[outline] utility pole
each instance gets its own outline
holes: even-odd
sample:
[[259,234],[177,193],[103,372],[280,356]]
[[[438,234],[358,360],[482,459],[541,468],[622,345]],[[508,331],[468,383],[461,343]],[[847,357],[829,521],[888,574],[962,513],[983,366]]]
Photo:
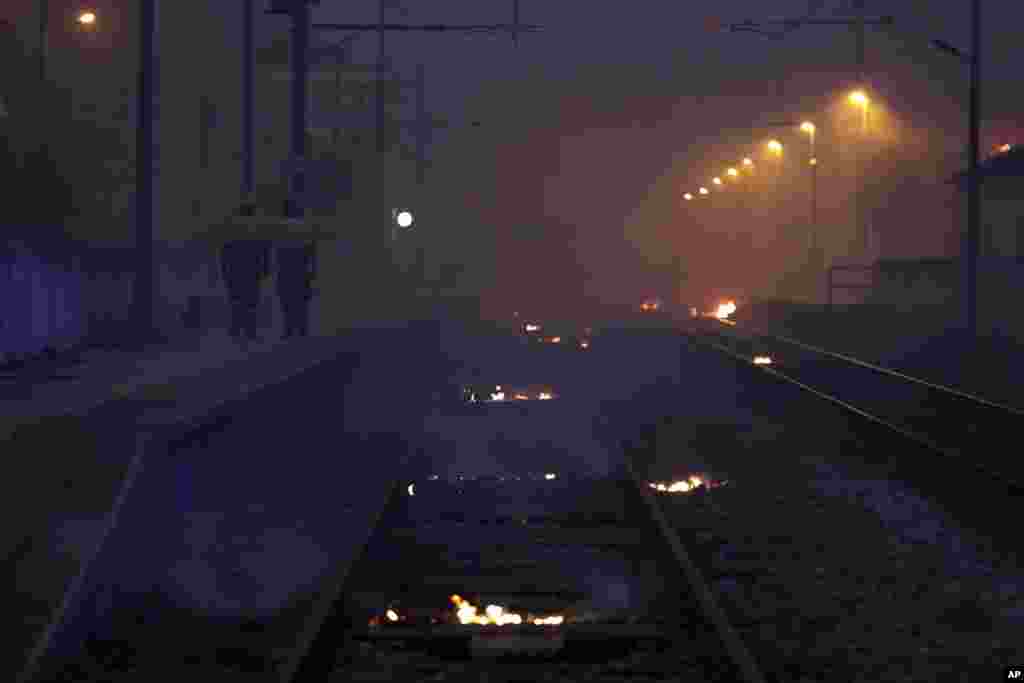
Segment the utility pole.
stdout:
[[38,0],[39,17],[38,38],[39,51],[38,58],[39,80],[41,87],[45,84],[47,76],[48,42],[48,30],[49,0]]
[[382,154],[388,151],[386,143],[385,129],[388,123],[388,103],[384,96],[386,88],[385,75],[391,72],[390,58],[388,54],[385,39],[386,31],[382,29],[387,24],[388,11],[391,7],[392,0],[379,0],[379,8],[378,24],[380,28],[378,32],[378,54],[377,63],[378,69],[376,107],[376,129],[377,153]]
[[967,174],[968,195],[967,202],[966,277],[964,297],[966,324],[967,331],[972,339],[976,338],[978,331],[977,303],[978,299],[978,266],[981,231],[981,189],[982,171],[980,163],[981,79],[981,0],[972,0],[970,23],[970,53],[966,54],[943,40],[933,40],[932,45],[959,58],[969,66],[969,120]]
[[248,198],[254,193],[254,62],[255,58],[254,45],[254,15],[253,0],[243,0],[242,99],[242,155],[241,194],[243,198]]
[[425,65],[421,63],[417,65],[416,88],[416,122],[415,126],[416,148],[416,180],[417,186],[422,188],[425,181],[426,159],[426,147],[430,139],[433,127],[432,123],[428,118],[428,112],[426,107],[425,86]]
[[291,107],[292,113],[290,122],[291,158],[295,165],[290,176],[289,195],[286,214],[288,218],[300,220],[304,217],[303,195],[305,190],[306,170],[304,166],[306,159],[306,142],[308,115],[308,87],[310,28],[310,15],[309,0],[291,0],[290,12],[292,21],[291,58],[292,77],[291,82]]
[[971,9],[970,87],[969,108],[969,153],[967,262],[967,328],[972,339],[976,337],[978,332],[977,299],[977,286],[979,247],[981,220],[981,199],[980,194],[981,170],[979,160],[980,132],[980,89],[981,73],[980,69],[981,47],[981,0],[972,0]]
[[154,314],[156,283],[154,244],[155,225],[157,214],[155,204],[157,166],[159,157],[159,141],[156,135],[156,121],[159,116],[159,0],[140,0],[139,5],[139,65],[137,89],[136,182],[136,204],[135,249],[136,272],[133,284],[133,301],[136,341],[141,346],[157,338]]
[[[863,254],[866,262],[868,258],[870,234],[863,215],[863,197],[865,154],[863,146],[867,139],[866,130],[861,129],[862,144],[855,147],[856,185],[852,195],[854,222],[858,247],[857,251]],[[852,0],[855,17],[852,27],[855,41],[855,62],[857,87],[863,89],[866,85],[865,64],[865,31],[864,0]],[[866,118],[866,104],[864,114]]]

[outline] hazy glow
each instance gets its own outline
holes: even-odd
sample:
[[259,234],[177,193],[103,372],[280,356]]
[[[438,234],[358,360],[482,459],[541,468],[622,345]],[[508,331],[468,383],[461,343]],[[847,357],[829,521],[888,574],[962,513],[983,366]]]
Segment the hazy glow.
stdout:
[[707,195],[709,191],[706,187],[700,187],[699,189],[699,193],[703,195]]
[[683,195],[684,199],[688,201],[693,199],[693,195],[690,193],[686,193]]
[[742,162],[744,166],[753,166],[753,162],[751,158],[749,157],[745,157]]
[[729,168],[727,171],[727,175],[734,177],[738,176],[739,174],[738,170],[735,168]]
[[716,185],[720,185],[722,184],[722,180],[718,177],[713,177],[712,182]]
[[91,11],[83,11],[78,15],[77,19],[78,23],[88,26],[95,24],[97,17],[95,13]]
[[777,154],[782,152],[783,146],[781,142],[777,140],[773,139],[767,143],[768,150],[772,152]]
[[861,90],[851,92],[848,98],[851,103],[860,106],[864,107],[868,105],[870,101],[865,92]]
[[800,124],[800,129],[801,131],[813,134],[816,130],[815,126],[812,122],[806,121]]

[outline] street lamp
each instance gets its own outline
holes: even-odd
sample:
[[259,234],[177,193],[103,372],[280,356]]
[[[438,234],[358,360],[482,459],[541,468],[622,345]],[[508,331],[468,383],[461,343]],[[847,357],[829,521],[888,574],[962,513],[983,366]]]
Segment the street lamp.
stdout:
[[783,144],[774,138],[767,143],[767,147],[769,151],[776,155],[780,155],[783,150]]
[[808,261],[816,281],[818,263],[817,254],[817,191],[816,187],[817,163],[815,148],[815,140],[816,126],[811,121],[805,121],[800,124],[800,130],[809,135],[809,156],[808,163],[810,171],[810,204],[808,254]]
[[693,195],[688,192],[683,195],[683,196],[686,201],[689,201],[693,199]]
[[709,190],[705,187],[701,186],[698,191],[700,195],[707,195],[709,194]]
[[714,184],[719,186],[722,185],[722,181],[720,177],[715,177],[711,180]]
[[727,171],[727,175],[734,178],[738,177],[739,173],[737,169],[733,167],[730,167]]
[[[852,195],[855,225],[857,229],[861,247],[866,259],[869,246],[868,228],[861,215],[861,199],[863,180],[863,169],[858,162],[857,187]],[[864,90],[858,88],[847,95],[848,102],[860,108],[862,113],[862,122],[861,131],[862,135],[866,135],[868,131],[868,115],[870,99]],[[858,158],[862,155],[858,153]]]
[[753,160],[749,157],[745,157],[742,161],[743,166],[749,168],[747,169],[752,169],[752,168],[754,164]]
[[848,97],[849,102],[861,108],[862,112],[862,132],[867,132],[868,126],[868,114],[870,102],[870,99],[864,91],[858,89],[850,93]]
[[76,16],[76,22],[81,26],[91,28],[96,24],[97,16],[95,12],[88,10],[83,10]]

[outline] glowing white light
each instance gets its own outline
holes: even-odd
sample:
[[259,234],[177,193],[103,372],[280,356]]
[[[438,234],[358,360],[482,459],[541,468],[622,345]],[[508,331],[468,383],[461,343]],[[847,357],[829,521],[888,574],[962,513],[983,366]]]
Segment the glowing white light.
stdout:
[[414,483],[410,483],[407,488],[408,494],[409,496],[413,496],[415,495],[414,488]]
[[556,479],[557,475],[554,473],[546,473],[545,475],[545,479],[548,480],[552,480]]
[[398,226],[402,228],[409,228],[413,223],[413,217],[410,211],[404,210],[397,213],[395,219]]
[[395,622],[399,620],[399,616],[393,609],[388,609],[386,612],[386,618],[390,621]]

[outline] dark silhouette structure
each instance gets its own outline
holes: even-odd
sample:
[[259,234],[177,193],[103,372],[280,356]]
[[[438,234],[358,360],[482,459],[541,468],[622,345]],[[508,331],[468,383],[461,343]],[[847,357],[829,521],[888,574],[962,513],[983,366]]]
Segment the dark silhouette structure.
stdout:
[[[232,337],[241,343],[258,339],[258,311],[260,303],[260,288],[262,279],[269,275],[270,243],[262,240],[234,240],[224,244],[221,250],[221,265],[224,280],[231,306],[231,320],[230,333]],[[251,208],[243,207],[243,215],[251,215]]]
[[277,289],[284,321],[284,338],[309,336],[309,307],[313,294],[313,285],[316,275],[315,242],[298,246],[282,246],[277,249]]

